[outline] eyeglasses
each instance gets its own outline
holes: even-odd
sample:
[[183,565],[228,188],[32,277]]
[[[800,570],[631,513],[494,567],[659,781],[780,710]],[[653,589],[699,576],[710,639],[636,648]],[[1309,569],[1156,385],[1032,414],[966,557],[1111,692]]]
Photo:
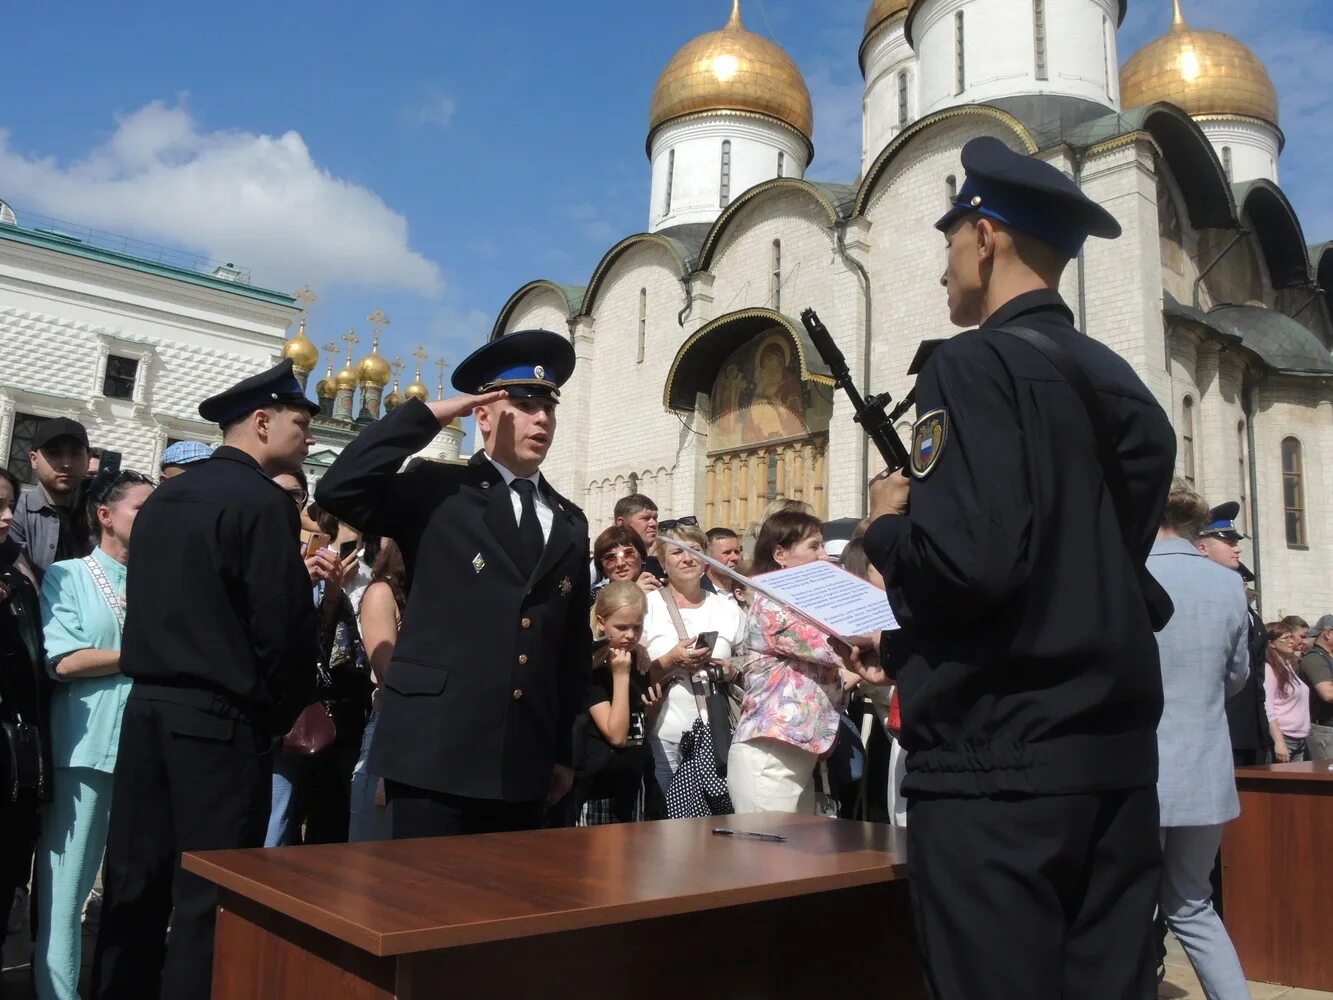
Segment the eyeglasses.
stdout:
[[630,546],[606,552],[600,556],[600,561],[605,565],[611,565],[623,561],[628,562],[638,558],[638,551]]
[[691,515],[677,519],[672,519],[660,522],[658,526],[659,533],[664,533],[678,527],[697,527],[699,523],[697,517]]
[[309,498],[308,491],[298,488],[285,488],[284,492],[292,498],[297,505],[303,508]]

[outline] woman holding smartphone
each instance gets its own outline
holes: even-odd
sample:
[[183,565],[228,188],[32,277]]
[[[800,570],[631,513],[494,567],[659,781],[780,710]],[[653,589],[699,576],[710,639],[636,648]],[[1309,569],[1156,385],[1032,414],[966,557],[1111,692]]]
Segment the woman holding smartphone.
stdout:
[[[650,740],[657,780],[664,794],[680,762],[680,738],[701,715],[689,679],[712,664],[728,660],[743,638],[744,614],[732,600],[702,588],[705,564],[692,553],[708,550],[706,535],[694,524],[669,521],[661,523],[654,553],[666,571],[667,586],[648,595],[642,643],[652,658],[652,682],[662,684],[665,694],[663,706],[653,724]],[[681,638],[667,601],[675,605],[688,636]],[[697,639],[711,632],[714,641],[700,647]],[[684,542],[686,549],[664,543],[663,538]]]

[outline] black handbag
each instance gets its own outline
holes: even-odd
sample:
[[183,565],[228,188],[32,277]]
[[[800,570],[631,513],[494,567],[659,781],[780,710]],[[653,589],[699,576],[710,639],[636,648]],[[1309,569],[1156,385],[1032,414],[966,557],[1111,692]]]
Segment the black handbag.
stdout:
[[41,640],[40,616],[35,588],[17,568],[11,566],[0,572],[0,587],[5,595],[0,605],[0,753],[4,754],[0,766],[0,797],[10,805],[23,801],[43,803],[50,799],[50,750],[44,740],[38,721],[47,718],[46,694],[49,683]]
[[44,801],[47,795],[48,778],[39,731],[36,726],[19,721],[0,721],[0,731],[3,735],[5,759],[5,771],[3,793],[6,801],[12,805],[24,800]]
[[1111,422],[1087,374],[1079,363],[1052,338],[1040,332],[1026,327],[1011,326],[997,328],[1002,332],[1020,339],[1044,356],[1080,399],[1092,426],[1104,479],[1119,521],[1123,544],[1137,573],[1142,594],[1154,632],[1160,632],[1170,620],[1175,607],[1166,591],[1147,569],[1143,558],[1136,554],[1131,517],[1132,504],[1124,472],[1116,451],[1116,439]]

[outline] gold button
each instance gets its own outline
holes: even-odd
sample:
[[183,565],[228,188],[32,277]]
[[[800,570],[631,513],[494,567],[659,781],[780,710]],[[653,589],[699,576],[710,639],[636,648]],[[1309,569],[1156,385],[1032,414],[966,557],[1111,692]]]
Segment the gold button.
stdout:
[[530,618],[522,618],[521,625],[523,629],[529,629],[532,623]]
[[513,700],[518,701],[523,697],[523,691],[520,689],[515,689],[512,694]]
[[518,658],[518,662],[520,665],[524,665],[528,662],[528,658],[526,654],[521,654]]

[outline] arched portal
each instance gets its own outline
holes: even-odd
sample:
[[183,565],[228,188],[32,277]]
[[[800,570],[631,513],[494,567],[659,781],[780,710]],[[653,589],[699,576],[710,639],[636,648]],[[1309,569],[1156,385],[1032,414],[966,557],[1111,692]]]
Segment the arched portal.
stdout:
[[749,309],[719,318],[700,329],[680,348],[668,376],[663,399],[670,410],[693,413],[703,401],[707,413],[706,432],[696,420],[696,428],[706,433],[704,482],[698,492],[704,499],[701,517],[709,527],[725,526],[741,532],[754,528],[768,502],[781,496],[810,503],[820,518],[827,518],[827,465],[828,430],[833,404],[833,381],[801,327],[780,313],[766,309]]

